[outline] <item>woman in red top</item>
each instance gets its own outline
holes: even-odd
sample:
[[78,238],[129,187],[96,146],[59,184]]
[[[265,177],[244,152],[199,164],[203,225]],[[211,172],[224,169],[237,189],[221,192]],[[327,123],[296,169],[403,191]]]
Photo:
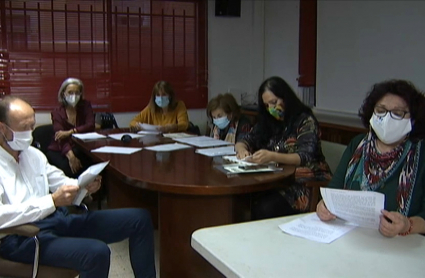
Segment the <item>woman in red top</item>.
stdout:
[[60,104],[51,114],[53,126],[55,133],[54,138],[48,148],[47,157],[50,163],[63,170],[66,175],[70,177],[76,177],[91,164],[90,159],[77,149],[71,139],[73,133],[82,133],[93,132],[95,128],[95,121],[91,103],[83,99],[84,87],[80,79],[72,78],[67,78],[60,87],[58,94],[58,100]]

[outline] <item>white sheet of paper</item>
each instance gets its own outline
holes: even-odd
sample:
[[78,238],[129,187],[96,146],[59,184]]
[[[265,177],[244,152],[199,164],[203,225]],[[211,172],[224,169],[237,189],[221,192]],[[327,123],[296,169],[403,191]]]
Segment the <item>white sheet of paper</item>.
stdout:
[[228,147],[209,148],[201,149],[197,149],[195,152],[203,155],[211,157],[216,156],[220,156],[232,154],[235,154],[234,146],[226,146]]
[[108,138],[109,137],[116,140],[121,140],[121,139],[123,135],[127,135],[131,136],[132,139],[137,138],[143,137],[145,135],[130,133],[118,133],[116,134],[108,134]]
[[379,192],[367,191],[359,191],[335,189],[321,187],[321,194],[328,210],[333,214],[342,219],[363,227],[379,229],[381,210],[384,209],[385,195]]
[[156,125],[152,125],[143,123],[139,123],[139,125],[143,130],[148,131],[158,131],[158,128],[161,126]]
[[79,206],[87,193],[86,186],[95,180],[95,179],[109,163],[109,161],[99,163],[91,166],[78,177],[78,184],[80,188],[72,203],[73,204]]
[[145,147],[145,150],[158,151],[175,151],[175,150],[191,148],[192,147],[187,145],[175,143],[173,144],[166,144],[158,145],[150,147]]
[[79,133],[73,134],[71,135],[77,138],[82,140],[99,139],[106,138],[107,136],[94,132],[89,132],[91,133]]
[[156,135],[161,134],[161,132],[159,131],[149,131],[143,130],[141,131],[140,131],[136,134],[143,135],[153,135],[151,134]]
[[179,138],[183,138],[194,137],[198,135],[195,135],[182,132],[178,132],[180,133],[167,133],[163,134],[163,137],[172,138],[172,139]]
[[238,159],[236,155],[232,155],[234,156],[223,156],[223,160],[224,159],[228,160],[234,163],[236,163],[242,165],[259,165],[256,163],[245,161],[245,159]]
[[198,147],[209,147],[218,146],[233,145],[232,143],[221,140],[216,139],[206,136],[195,136],[197,137],[181,138],[175,138],[174,140],[178,142],[187,144],[192,145]]
[[136,152],[142,150],[142,148],[128,147],[109,146],[104,146],[99,148],[91,150],[91,152],[100,153],[107,153],[126,154],[131,154]]
[[314,241],[325,243],[330,243],[335,240],[341,237],[356,227],[357,226],[350,225],[344,221],[339,219],[332,221],[326,222],[322,221],[317,217],[316,213],[312,213],[302,217],[298,218],[290,222],[283,224],[279,225],[279,228],[283,231],[291,235],[308,239]]

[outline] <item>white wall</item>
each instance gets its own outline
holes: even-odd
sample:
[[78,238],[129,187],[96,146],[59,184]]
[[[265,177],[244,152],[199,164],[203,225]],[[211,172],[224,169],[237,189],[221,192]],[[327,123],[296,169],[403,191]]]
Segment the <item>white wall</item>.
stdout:
[[318,35],[317,58],[317,105],[318,109],[336,114],[340,113],[355,116],[367,92],[374,83],[394,78],[411,80],[420,89],[425,89],[424,67],[425,63],[425,1],[318,1]]

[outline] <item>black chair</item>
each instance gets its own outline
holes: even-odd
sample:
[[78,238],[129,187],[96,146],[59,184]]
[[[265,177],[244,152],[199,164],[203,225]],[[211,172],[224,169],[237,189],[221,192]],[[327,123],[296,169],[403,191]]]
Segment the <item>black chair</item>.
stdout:
[[37,148],[41,150],[44,154],[46,154],[48,146],[49,146],[53,138],[55,131],[54,133],[53,125],[51,124],[47,124],[45,125],[41,125],[35,128],[33,132],[32,131],[33,141],[32,145]]
[[195,134],[199,136],[201,135],[200,128],[192,123],[193,122],[189,122],[189,125],[187,130],[186,131],[191,134]]
[[112,113],[103,112],[101,113],[96,113],[95,118],[96,123],[99,125],[100,125],[100,129],[107,129],[118,128],[118,126],[115,117]]

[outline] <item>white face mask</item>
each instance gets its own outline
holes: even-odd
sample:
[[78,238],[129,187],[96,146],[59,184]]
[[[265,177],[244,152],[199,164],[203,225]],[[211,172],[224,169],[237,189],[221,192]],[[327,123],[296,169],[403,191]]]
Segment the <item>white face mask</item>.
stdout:
[[[12,150],[17,151],[22,151],[28,149],[32,142],[33,141],[32,132],[31,130],[27,131],[22,131],[18,132],[13,130],[9,127],[7,126],[12,132],[13,133],[13,137],[12,141],[7,141],[8,144]],[[5,134],[4,137],[6,138]]]
[[74,107],[75,107],[79,100],[80,100],[80,96],[78,95],[72,94],[74,95],[69,95],[65,97],[66,102],[70,105]]
[[410,119],[406,119],[396,120],[391,117],[389,112],[383,117],[379,117],[374,114],[370,120],[371,127],[372,127],[378,137],[383,143],[387,144],[391,144],[395,143],[399,141],[403,138],[410,132],[412,128]]

